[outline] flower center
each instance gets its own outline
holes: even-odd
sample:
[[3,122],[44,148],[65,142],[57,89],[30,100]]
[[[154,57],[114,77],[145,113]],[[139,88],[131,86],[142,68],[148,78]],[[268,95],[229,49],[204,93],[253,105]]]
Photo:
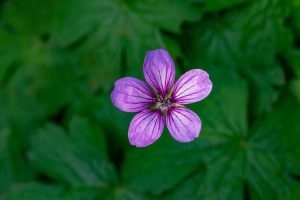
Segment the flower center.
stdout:
[[158,94],[154,89],[150,88],[153,93],[154,94],[156,98],[152,100],[154,100],[154,104],[148,107],[148,109],[152,110],[156,110],[159,109],[165,116],[166,114],[168,109],[172,107],[184,107],[183,105],[177,104],[175,101],[174,103],[171,96],[174,88],[174,86],[172,86],[167,94],[165,95]]
[[160,97],[162,98],[158,99],[158,103],[157,103],[159,107],[158,108],[163,112],[165,110],[166,110],[172,106],[172,104],[170,100],[170,98],[164,98]]

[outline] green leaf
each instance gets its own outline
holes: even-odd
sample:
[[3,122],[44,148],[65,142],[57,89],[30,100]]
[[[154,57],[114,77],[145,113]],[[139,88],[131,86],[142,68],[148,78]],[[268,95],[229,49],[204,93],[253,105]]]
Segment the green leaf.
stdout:
[[202,3],[203,3],[204,7],[204,10],[210,12],[214,12],[231,8],[235,6],[241,5],[243,3],[247,2],[247,0],[229,0],[225,1],[221,0],[197,0],[197,2]]
[[56,199],[63,190],[63,188],[58,186],[48,186],[34,183],[30,183],[32,184],[16,186],[3,198],[6,200],[23,200],[36,199],[45,200]]
[[[251,199],[290,199],[295,188],[293,179],[287,175],[289,171],[286,161],[288,155],[295,151],[288,147],[298,134],[296,127],[299,117],[289,123],[287,118],[276,111],[271,113],[253,124],[248,124],[248,89],[247,84],[234,73],[229,70],[214,69],[209,71],[214,84],[213,91],[208,98],[201,103],[192,104],[192,109],[197,112],[203,121],[202,132],[199,139],[191,143],[181,144],[164,140],[146,149],[132,150],[127,157],[123,170],[124,178],[133,189],[155,193],[160,193],[167,190],[171,191],[166,195],[166,199],[242,199],[249,193]],[[282,137],[286,130],[292,137],[285,142]],[[293,128],[285,129],[287,124]],[[300,113],[298,108],[294,113]],[[133,164],[138,161],[139,165]],[[277,119],[282,122],[273,121]],[[146,184],[141,182],[147,180]],[[287,111],[291,109],[283,109]]]
[[13,63],[14,63],[18,56],[16,52],[18,52],[16,46],[10,44],[13,38],[8,32],[3,29],[0,28],[0,43],[1,41],[0,50],[0,54],[2,55],[0,59],[0,81],[2,82],[7,72],[10,68]]
[[290,88],[292,93],[293,93],[298,100],[299,103],[300,101],[300,79],[294,79],[296,80],[292,80],[290,84]]
[[145,195],[135,192],[129,190],[125,188],[119,187],[117,187],[110,190],[106,190],[102,191],[102,195],[101,195],[100,199],[117,200],[121,200],[119,199],[126,200],[144,200],[148,199]]
[[0,129],[0,176],[2,177],[0,180],[0,194],[6,190],[13,181],[14,179],[13,164],[11,158],[9,154],[8,145],[9,147],[8,141],[10,132],[6,129]]
[[289,11],[289,5],[281,1],[273,0],[265,0],[263,1],[254,1],[246,5],[239,9],[233,9],[223,15],[213,15],[208,19],[206,18],[196,24],[186,27],[187,34],[184,34],[184,38],[192,38],[190,44],[184,40],[183,43],[187,56],[187,62],[189,66],[200,66],[205,68],[216,67],[229,68],[236,69],[239,73],[247,78],[250,83],[252,95],[251,103],[252,107],[250,115],[257,116],[271,109],[273,102],[278,98],[278,92],[277,88],[283,85],[285,81],[284,73],[278,60],[278,55],[282,55],[292,46],[292,38],[291,31],[286,27],[284,23]]
[[300,50],[298,49],[292,49],[288,51],[287,51],[285,56],[286,56],[288,64],[288,66],[292,72],[294,74],[298,77],[300,77]]
[[[53,1],[41,1],[31,0],[28,2],[17,0],[6,2],[3,7],[3,17],[2,22],[3,26],[0,27],[0,41],[1,45],[0,50],[1,55],[0,60],[0,83],[4,85],[8,96],[13,96],[11,102],[16,101],[20,101],[18,97],[15,101],[13,98],[18,95],[25,99],[29,99],[36,104],[37,110],[40,109],[43,114],[50,115],[56,114],[66,103],[72,99],[72,96],[77,85],[75,79],[77,74],[70,57],[67,56],[70,55],[59,48],[58,42],[53,39],[54,24],[56,24],[56,15],[53,10],[58,9]],[[21,112],[31,106],[22,106],[23,103],[18,102],[12,106]],[[10,112],[14,114],[19,112]],[[42,115],[37,118],[42,118]]]
[[112,137],[114,144],[118,144],[118,147],[120,142],[124,148],[124,146],[128,147],[128,129],[130,122],[132,119],[134,114],[126,113],[121,111],[115,107],[112,103],[110,95],[102,95],[98,97],[101,104],[101,108],[97,112],[98,120],[101,125],[106,131],[107,132],[112,134],[108,137]]
[[300,103],[300,50],[298,49],[291,49],[291,50],[286,52],[287,65],[290,69],[293,75],[293,79],[290,82],[290,89],[293,94],[297,97]]
[[300,1],[298,0],[292,0],[292,8],[291,17],[292,25],[295,29],[298,36],[300,33],[300,24],[299,19],[300,21],[300,15],[299,11],[300,7]]
[[4,200],[54,200],[52,199],[59,200],[93,200],[97,199],[118,200],[138,200],[136,199],[142,200],[147,199],[143,195],[137,194],[123,188],[117,188],[109,190],[110,189],[101,189],[97,187],[82,187],[70,188],[68,189],[58,184],[44,184],[36,182],[25,183],[17,184],[8,190],[6,194],[0,197]]
[[116,181],[116,176],[112,167],[108,161],[105,149],[105,140],[101,132],[98,128],[87,121],[79,118],[74,118],[70,123],[69,130],[69,134],[66,134],[61,128],[54,125],[48,125],[44,128],[40,130],[38,135],[32,137],[31,144],[31,151],[29,155],[34,166],[42,173],[54,179],[73,186],[87,185],[91,186],[106,187]]
[[[267,122],[264,123],[264,126],[268,126],[272,128],[276,128],[280,139],[284,144],[282,148],[289,153],[283,155],[283,157],[286,161],[289,174],[296,176],[300,174],[300,148],[297,142],[300,137],[299,133],[300,127],[299,121],[300,119],[300,103],[295,100],[287,91],[286,93],[286,97],[281,101],[270,115]],[[283,116],[288,116],[288,119],[287,119]],[[273,124],[277,124],[276,126]]]
[[[167,132],[164,132],[162,137],[159,141],[147,148],[138,150],[133,150],[127,153],[125,162],[122,170],[125,183],[127,185],[131,188],[142,192],[149,191],[155,194],[159,194],[166,190],[170,189],[176,186],[177,183],[185,177],[189,175],[193,170],[197,169],[197,165],[195,166],[199,158],[193,154],[186,154],[183,152],[191,152],[194,150],[188,145],[183,145],[177,144],[172,141],[170,137],[165,139]],[[166,149],[161,148],[166,146]],[[170,164],[173,167],[169,167]]]
[[49,34],[53,28],[53,27],[57,22],[55,16],[55,12],[58,8],[56,2],[51,0],[40,1],[36,0],[29,0],[25,2],[21,0],[15,0],[13,1],[8,1],[4,3],[3,10],[3,20],[5,24],[10,26],[18,32],[23,34],[27,34],[35,36],[41,36],[44,34]]
[[0,183],[0,195],[8,189],[14,182],[19,181],[26,181],[32,178],[33,174],[32,170],[25,159],[22,154],[22,150],[24,149],[24,144],[20,142],[19,136],[13,130],[8,122],[1,119],[5,117],[5,109],[1,109],[3,108],[1,104],[1,100],[0,98],[0,178],[1,176]]
[[[0,80],[4,87],[2,91],[5,97],[4,98],[9,107],[9,113],[13,115],[16,114],[18,118],[22,118],[20,121],[31,118],[41,119],[43,117],[56,114],[65,104],[72,100],[74,92],[77,87],[75,70],[66,62],[63,53],[60,54],[61,58],[58,58],[52,54],[57,54],[60,52],[54,53],[49,51],[48,47],[46,47],[38,41],[37,42],[36,49],[34,49],[35,43],[27,38],[21,38],[17,37],[15,41],[12,36],[9,41],[10,43],[9,48],[15,53],[9,52],[5,52],[4,57],[7,56],[7,59],[12,61],[6,63],[0,57],[0,65],[3,64],[4,71],[0,73]],[[34,107],[31,110],[32,116],[28,117],[27,114],[30,107]],[[19,39],[26,43],[21,45],[15,43]],[[26,117],[21,117],[23,112],[25,112]],[[27,46],[31,46],[32,49],[28,49]],[[15,115],[10,117],[14,119]]]
[[40,184],[34,183],[28,183],[30,184],[22,185],[18,185],[13,187],[4,197],[5,200],[24,200],[35,199],[44,200],[57,199],[62,192],[63,192],[63,188],[59,186],[54,185],[48,186]]
[[1,44],[0,51],[2,55],[0,59],[0,64],[7,68],[17,67],[21,65],[28,65],[32,67],[32,65],[44,65],[53,62],[51,53],[51,48],[57,46],[50,36],[52,35],[53,25],[56,22],[52,15],[53,13],[53,1],[44,1],[30,0],[26,2],[19,0],[5,2],[3,9],[3,15],[0,28],[0,38]]
[[9,81],[1,91],[1,98],[5,107],[6,118],[10,123],[14,132],[19,135],[21,141],[26,141],[29,135],[33,129],[40,125],[38,124],[47,117],[51,117],[56,115],[68,102],[73,101],[73,96],[77,86],[70,68],[66,67],[52,66],[44,66],[40,68],[30,66],[18,68]]
[[[194,9],[192,5],[193,1],[182,2],[177,0],[175,1],[164,0],[159,2],[156,2],[149,0],[141,2],[133,1],[105,1],[94,0],[88,3],[80,1],[75,2],[71,1],[66,2],[64,7],[69,12],[64,11],[66,17],[64,20],[66,26],[62,31],[69,39],[64,43],[68,44],[79,39],[81,37],[86,34],[92,34],[93,37],[98,37],[98,39],[103,39],[106,37],[111,41],[111,39],[122,40],[129,43],[128,45],[136,46],[129,40],[135,35],[142,35],[149,31],[155,34],[157,28],[161,28],[173,32],[179,32],[181,23],[185,20],[194,20],[198,18],[197,9]],[[155,41],[155,37],[153,38],[148,38],[144,41],[140,40],[140,43],[151,41]],[[67,23],[74,19],[78,19],[77,23],[72,25]],[[100,28],[103,33],[97,36],[93,34],[97,34]],[[110,29],[112,24],[114,29]],[[81,26],[81,30],[77,28]],[[74,32],[71,30],[79,30]],[[122,22],[128,22],[125,24]],[[98,20],[102,18],[103,20]],[[140,29],[142,27],[145,29]]]
[[132,76],[140,74],[141,70],[135,70],[142,65],[145,54],[147,50],[162,47],[166,47],[161,30],[169,31],[175,33],[180,32],[180,25],[185,21],[194,21],[201,15],[193,5],[193,0],[181,1],[178,0],[174,1],[167,0],[159,1],[148,0],[144,1],[116,1],[118,0],[108,1],[94,0],[89,2],[76,0],[78,1],[66,1],[62,10],[63,19],[55,37],[66,46],[83,39],[84,43],[77,51],[82,63],[80,64],[86,68],[85,72],[89,78],[91,84],[107,89],[112,85],[113,81],[121,75],[121,70]]
[[114,106],[111,100],[110,94],[93,95],[89,93],[85,90],[80,91],[82,92],[77,93],[76,97],[77,101],[72,102],[72,104],[68,107],[67,116],[71,118],[73,114],[74,115],[83,116],[81,117],[88,116],[92,120],[97,122],[102,128],[111,142],[112,141],[114,142],[110,144],[113,146],[112,151],[116,150],[120,148],[128,147],[128,133],[127,133],[130,122],[133,117],[134,113],[126,113],[121,111]]
[[34,199],[41,200],[51,200],[55,199],[60,200],[92,200],[101,198],[102,192],[97,188],[74,188],[66,190],[63,186],[59,185],[47,184],[43,184],[35,182],[28,183],[24,183],[15,185],[4,195],[4,200],[36,200]]
[[[193,0],[184,1],[184,2],[178,0],[174,1],[166,0],[157,2],[150,0],[141,2],[135,1],[121,1],[117,0],[109,1],[94,0],[89,2],[74,0],[65,1],[63,4],[59,1],[43,1],[31,0],[25,3],[19,0],[7,2],[4,7],[3,18],[4,30],[9,29],[13,37],[9,36],[11,41],[4,41],[0,43],[8,44],[3,47],[3,58],[0,58],[0,62],[5,64],[3,71],[7,72],[8,65],[11,65],[11,61],[18,61],[18,65],[38,65],[34,67],[60,65],[55,61],[58,59],[67,59],[60,55],[53,55],[53,52],[59,52],[61,48],[66,49],[71,46],[68,50],[71,54],[69,60],[78,66],[78,72],[93,90],[100,88],[108,91],[111,87],[113,82],[122,74],[130,74],[130,76],[141,75],[140,71],[136,70],[138,66],[142,66],[144,56],[147,50],[162,47],[171,49],[177,45],[169,47],[169,43],[162,31],[167,31],[175,33],[179,33],[181,24],[186,21],[194,21],[198,19],[201,13],[193,5]],[[13,49],[16,51],[7,51],[5,49]],[[0,78],[4,72],[0,71]]]

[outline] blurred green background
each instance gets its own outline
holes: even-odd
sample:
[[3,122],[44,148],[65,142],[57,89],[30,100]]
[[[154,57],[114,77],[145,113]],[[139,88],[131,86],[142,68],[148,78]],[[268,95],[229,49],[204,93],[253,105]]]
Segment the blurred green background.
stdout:
[[[0,200],[90,200],[94,199],[127,200],[161,199],[166,200],[268,200],[272,199],[287,200],[300,200],[300,0],[94,0],[5,0],[0,2]],[[132,76],[143,79],[142,66],[146,51],[163,47],[168,50],[176,62],[177,77],[193,68],[202,68],[209,72],[214,85],[213,91],[207,99],[189,106],[201,117],[203,125],[200,137],[193,142],[185,144],[175,142],[166,129],[158,142],[146,148],[136,148],[128,144],[127,131],[134,113],[122,113],[111,104],[110,95],[114,81],[121,77]]]

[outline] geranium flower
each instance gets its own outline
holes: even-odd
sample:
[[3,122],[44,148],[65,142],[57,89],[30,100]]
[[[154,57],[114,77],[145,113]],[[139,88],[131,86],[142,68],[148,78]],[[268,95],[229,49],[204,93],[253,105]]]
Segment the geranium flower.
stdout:
[[145,147],[155,142],[161,135],[163,131],[165,122],[170,133],[175,140],[181,142],[189,142],[198,137],[201,129],[201,121],[197,114],[183,105],[200,101],[208,96],[212,89],[212,82],[210,81],[208,73],[200,69],[194,69],[187,72],[180,77],[174,85],[175,75],[175,68],[174,63],[168,52],[163,49],[148,51],[144,63],[143,72],[147,83],[135,78],[129,77],[122,78],[116,81],[111,96],[112,101],[115,106],[122,111],[127,112],[140,112],[135,115],[130,124],[128,133],[129,141],[132,145],[139,147]]

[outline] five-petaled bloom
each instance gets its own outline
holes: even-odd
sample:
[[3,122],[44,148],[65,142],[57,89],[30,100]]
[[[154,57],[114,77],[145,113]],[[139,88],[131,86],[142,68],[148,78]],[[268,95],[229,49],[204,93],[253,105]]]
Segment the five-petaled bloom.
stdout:
[[212,89],[212,82],[210,81],[208,73],[200,69],[194,69],[187,72],[180,77],[174,85],[175,75],[175,67],[172,59],[166,50],[162,49],[148,51],[144,63],[143,71],[147,84],[142,81],[135,78],[129,77],[122,78],[116,81],[111,96],[113,104],[122,111],[127,112],[139,112],[131,121],[128,133],[130,143],[138,147],[144,147],[149,145],[158,140],[162,133],[164,128],[164,123],[166,123],[168,129],[173,138],[177,141],[182,142],[189,142],[198,137],[201,129],[201,121],[197,114],[182,105],[193,103],[201,100],[208,96]]

